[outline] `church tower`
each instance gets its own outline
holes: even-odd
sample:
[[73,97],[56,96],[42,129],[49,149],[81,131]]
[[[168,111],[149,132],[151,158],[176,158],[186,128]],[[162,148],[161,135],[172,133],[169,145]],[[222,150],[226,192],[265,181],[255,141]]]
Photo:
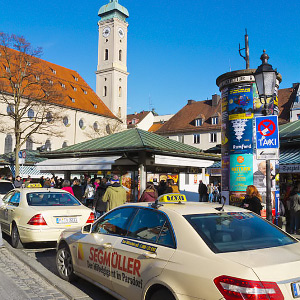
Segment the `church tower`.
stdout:
[[128,24],[125,19],[129,17],[128,10],[119,4],[117,0],[111,0],[108,4],[101,7],[98,14],[101,19],[98,23],[99,29],[98,60],[98,64],[96,74],[96,93],[112,112],[126,124],[127,110],[127,78],[129,73],[127,71],[127,30]]

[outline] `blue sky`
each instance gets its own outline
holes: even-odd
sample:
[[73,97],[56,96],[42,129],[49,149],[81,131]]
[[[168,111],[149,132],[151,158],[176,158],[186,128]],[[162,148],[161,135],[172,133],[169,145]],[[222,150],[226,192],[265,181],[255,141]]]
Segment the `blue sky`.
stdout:
[[[154,107],[159,114],[175,113],[185,105],[188,99],[204,100],[219,92],[215,82],[217,77],[226,72],[245,68],[245,63],[238,53],[238,44],[244,45],[245,27],[248,31],[250,46],[250,68],[256,68],[261,62],[259,58],[265,48],[270,57],[269,62],[282,74],[283,80],[280,88],[292,87],[292,83],[300,81],[300,26],[299,22],[300,0],[283,1],[277,0],[254,1],[186,0],[165,1],[161,0],[119,0],[119,3],[129,10],[128,55],[128,114]],[[0,0],[0,31],[22,35],[35,46],[43,46],[44,53],[42,58],[49,61],[77,71],[95,91],[96,78],[98,31],[97,23],[99,19],[97,14],[100,7],[108,2],[108,0],[87,0],[83,1],[57,0],[48,1],[34,0]]]

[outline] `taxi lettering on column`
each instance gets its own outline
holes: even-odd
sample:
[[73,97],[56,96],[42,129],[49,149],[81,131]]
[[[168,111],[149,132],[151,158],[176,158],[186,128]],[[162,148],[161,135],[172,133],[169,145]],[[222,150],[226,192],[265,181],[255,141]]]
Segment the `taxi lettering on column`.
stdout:
[[[140,279],[141,275],[140,276],[141,261],[133,258],[118,254],[118,252],[114,252],[112,253],[104,250],[91,247],[89,252],[89,256],[87,262],[87,267],[102,274],[108,277],[110,276],[117,279],[138,287],[142,288],[142,279]],[[112,271],[109,271],[111,267]],[[127,275],[129,274],[134,276]]]

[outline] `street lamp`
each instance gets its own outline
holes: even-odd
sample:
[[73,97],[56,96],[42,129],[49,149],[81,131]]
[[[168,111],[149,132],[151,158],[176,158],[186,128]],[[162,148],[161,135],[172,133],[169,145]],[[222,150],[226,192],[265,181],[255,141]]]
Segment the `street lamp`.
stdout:
[[[261,102],[264,106],[263,114],[268,116],[270,111],[268,107],[267,98],[272,98],[274,94],[275,87],[277,74],[277,70],[273,70],[272,65],[268,64],[269,55],[268,57],[265,50],[263,50],[263,54],[261,56],[262,63],[257,69],[254,75],[259,96]],[[271,189],[271,180],[270,161],[268,158],[266,161],[266,216],[268,221],[272,222],[272,210]]]

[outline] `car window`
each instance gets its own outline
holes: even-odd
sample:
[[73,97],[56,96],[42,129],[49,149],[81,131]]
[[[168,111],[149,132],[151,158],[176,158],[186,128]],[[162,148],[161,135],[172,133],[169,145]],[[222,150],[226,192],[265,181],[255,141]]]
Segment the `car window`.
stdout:
[[31,192],[26,195],[27,199],[27,202],[29,206],[78,206],[82,204],[72,195],[68,193],[52,192]]
[[100,218],[98,222],[95,223],[92,229],[92,232],[95,233],[109,234],[125,236],[127,232],[128,229],[128,225],[131,217],[135,211],[135,207],[126,207],[118,209],[117,209],[107,214],[101,218]]
[[20,200],[20,194],[19,192],[15,192],[12,196],[9,201],[9,204],[16,206],[19,206]]
[[205,214],[188,215],[184,216],[206,243],[215,253],[219,253],[243,251],[282,246],[294,243],[298,242],[297,241],[258,216],[252,213],[236,212],[231,213]]
[[8,182],[0,182],[0,194],[5,194],[12,190],[13,188],[14,190],[14,187],[12,183]]
[[173,247],[175,246],[172,234],[166,216],[159,212],[154,210],[146,209],[140,209],[135,216],[130,227],[128,232],[128,236],[134,238],[144,240],[152,243],[156,243],[161,244],[167,246]]
[[14,192],[11,192],[7,194],[3,197],[2,201],[7,204],[12,196],[13,196]]

